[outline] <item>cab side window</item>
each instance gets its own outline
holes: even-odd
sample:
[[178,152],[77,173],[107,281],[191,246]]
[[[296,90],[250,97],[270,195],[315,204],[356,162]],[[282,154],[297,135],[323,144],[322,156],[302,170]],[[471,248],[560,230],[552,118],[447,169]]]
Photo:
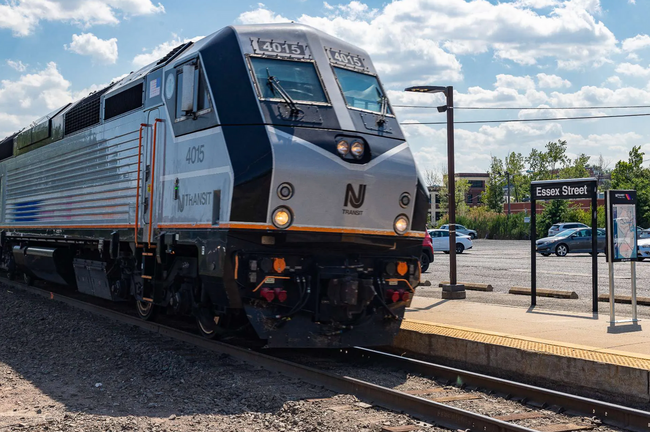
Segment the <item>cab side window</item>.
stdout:
[[205,114],[211,111],[212,106],[206,81],[197,58],[176,68],[176,106],[175,119],[179,121]]

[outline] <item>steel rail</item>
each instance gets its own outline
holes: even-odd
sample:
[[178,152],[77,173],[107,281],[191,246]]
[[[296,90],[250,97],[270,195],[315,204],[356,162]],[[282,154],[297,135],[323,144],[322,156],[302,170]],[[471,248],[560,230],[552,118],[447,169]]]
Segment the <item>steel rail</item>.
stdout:
[[530,432],[534,430],[500,420],[447,405],[353,378],[334,374],[233,345],[207,339],[164,325],[143,320],[139,318],[43,289],[14,282],[1,281],[7,285],[57,301],[85,311],[169,337],[175,340],[192,344],[209,351],[225,354],[244,362],[261,367],[272,372],[279,372],[292,377],[297,377],[308,383],[324,387],[335,392],[355,395],[360,399],[392,411],[404,413],[421,420],[454,430],[460,429],[481,432]]
[[463,387],[470,386],[489,390],[504,394],[521,398],[526,402],[533,402],[543,407],[548,406],[558,406],[570,413],[597,418],[605,424],[639,432],[650,431],[650,412],[635,409],[619,405],[543,388],[499,378],[410,358],[389,353],[361,347],[353,347],[347,353],[364,358],[378,359],[409,371],[432,377],[441,378],[454,382],[461,382]]

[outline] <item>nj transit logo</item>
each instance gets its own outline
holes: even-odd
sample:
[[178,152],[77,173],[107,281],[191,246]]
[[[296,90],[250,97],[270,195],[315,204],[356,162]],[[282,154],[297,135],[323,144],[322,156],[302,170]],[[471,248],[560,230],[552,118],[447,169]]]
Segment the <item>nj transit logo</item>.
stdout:
[[358,192],[356,192],[352,184],[347,184],[345,198],[344,206],[347,207],[351,206],[351,207],[356,209],[360,208],[363,204],[365,200],[366,188],[368,187],[364,184],[360,184]]

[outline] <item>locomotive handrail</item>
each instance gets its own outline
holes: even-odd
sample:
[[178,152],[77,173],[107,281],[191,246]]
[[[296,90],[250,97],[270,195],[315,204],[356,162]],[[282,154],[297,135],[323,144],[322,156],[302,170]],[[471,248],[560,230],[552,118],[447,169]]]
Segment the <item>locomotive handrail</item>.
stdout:
[[141,123],[139,131],[138,155],[137,174],[136,200],[135,223],[135,243],[136,247],[139,247],[138,241],[139,217],[140,184],[141,161],[142,149],[142,132],[144,127],[150,127],[150,125],[145,123]]
[[150,194],[149,217],[148,245],[148,247],[151,248],[152,231],[152,218],[154,205],[153,204],[155,173],[156,149],[157,127],[158,122],[162,122],[162,119],[156,118],[154,122],[152,149],[151,172]]

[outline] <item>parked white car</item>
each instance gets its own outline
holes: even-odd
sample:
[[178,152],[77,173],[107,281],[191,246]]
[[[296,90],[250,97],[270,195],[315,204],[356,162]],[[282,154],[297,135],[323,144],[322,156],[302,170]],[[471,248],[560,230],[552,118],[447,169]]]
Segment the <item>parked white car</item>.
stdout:
[[[433,229],[429,231],[431,237],[434,251],[441,251],[445,253],[449,253],[449,230],[443,229]],[[456,233],[456,253],[460,254],[467,250],[472,248],[473,244],[471,239],[469,236]]]
[[[642,239],[637,239],[637,252],[638,260],[642,261],[646,259],[646,258],[650,258],[650,238],[644,238]],[[435,244],[434,246],[434,251],[435,249]]]

